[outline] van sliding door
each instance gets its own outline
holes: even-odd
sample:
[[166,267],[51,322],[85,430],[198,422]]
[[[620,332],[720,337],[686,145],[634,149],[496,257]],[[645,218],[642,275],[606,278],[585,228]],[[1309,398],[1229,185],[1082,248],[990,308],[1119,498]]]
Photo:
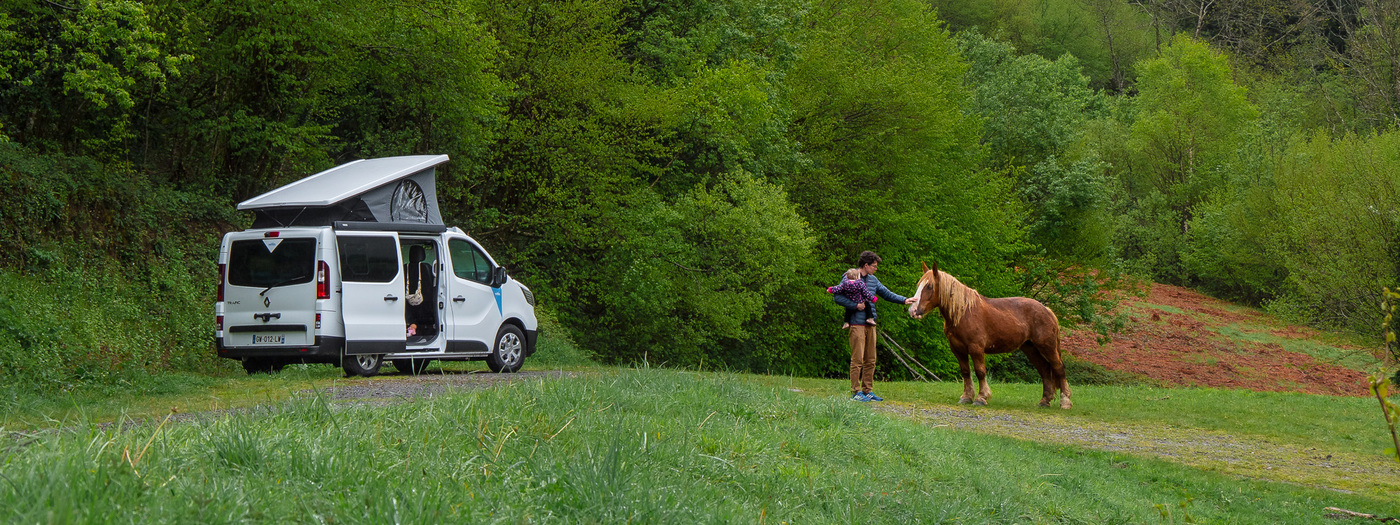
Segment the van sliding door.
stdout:
[[406,351],[405,306],[406,302],[404,278],[397,234],[392,232],[358,232],[353,234],[338,233],[337,238],[342,285],[341,308],[344,320],[346,340],[345,354],[384,354]]

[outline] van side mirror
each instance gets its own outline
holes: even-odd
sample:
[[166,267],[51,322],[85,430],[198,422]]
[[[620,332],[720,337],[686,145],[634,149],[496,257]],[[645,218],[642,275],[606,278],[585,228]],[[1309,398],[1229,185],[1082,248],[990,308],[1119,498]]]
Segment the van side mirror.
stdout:
[[498,287],[505,283],[507,279],[507,274],[505,268],[500,266],[493,268],[491,278],[491,287]]

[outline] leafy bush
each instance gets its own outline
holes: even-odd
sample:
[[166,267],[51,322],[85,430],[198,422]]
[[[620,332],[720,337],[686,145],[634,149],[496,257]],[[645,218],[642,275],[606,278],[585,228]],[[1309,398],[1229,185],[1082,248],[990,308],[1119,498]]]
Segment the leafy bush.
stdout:
[[561,325],[553,311],[547,308],[536,308],[538,322],[539,338],[536,343],[536,349],[528,361],[528,368],[581,366],[594,364],[595,354],[590,350],[575,343]]
[[1274,202],[1278,212],[1270,247],[1287,273],[1277,299],[1270,306],[1276,310],[1302,313],[1315,323],[1372,333],[1381,315],[1374,306],[1381,302],[1380,290],[1400,276],[1396,254],[1400,254],[1400,173],[1400,131],[1368,136],[1350,136],[1334,140],[1320,134],[1309,139],[1277,172]]
[[35,154],[13,144],[0,144],[0,214],[8,226],[0,235],[0,341],[0,381],[57,390],[85,383],[113,383],[126,376],[171,370],[198,370],[216,367],[209,343],[214,325],[211,312],[219,229],[234,221],[229,204],[216,199],[156,187],[136,174],[84,158]]

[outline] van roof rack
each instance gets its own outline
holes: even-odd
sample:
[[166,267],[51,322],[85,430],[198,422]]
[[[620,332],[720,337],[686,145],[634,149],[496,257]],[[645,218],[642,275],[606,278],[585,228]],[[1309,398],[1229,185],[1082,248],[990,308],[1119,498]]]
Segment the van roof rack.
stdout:
[[447,226],[439,224],[408,223],[367,222],[355,221],[337,221],[333,223],[333,228],[337,230],[356,231],[391,231],[425,233],[441,233],[447,231]]

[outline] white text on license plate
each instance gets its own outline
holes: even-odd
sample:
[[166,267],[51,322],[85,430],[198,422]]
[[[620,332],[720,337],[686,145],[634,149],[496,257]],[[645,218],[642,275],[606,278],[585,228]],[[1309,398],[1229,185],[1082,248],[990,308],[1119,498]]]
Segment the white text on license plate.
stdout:
[[285,335],[279,335],[253,335],[253,344],[285,344]]

